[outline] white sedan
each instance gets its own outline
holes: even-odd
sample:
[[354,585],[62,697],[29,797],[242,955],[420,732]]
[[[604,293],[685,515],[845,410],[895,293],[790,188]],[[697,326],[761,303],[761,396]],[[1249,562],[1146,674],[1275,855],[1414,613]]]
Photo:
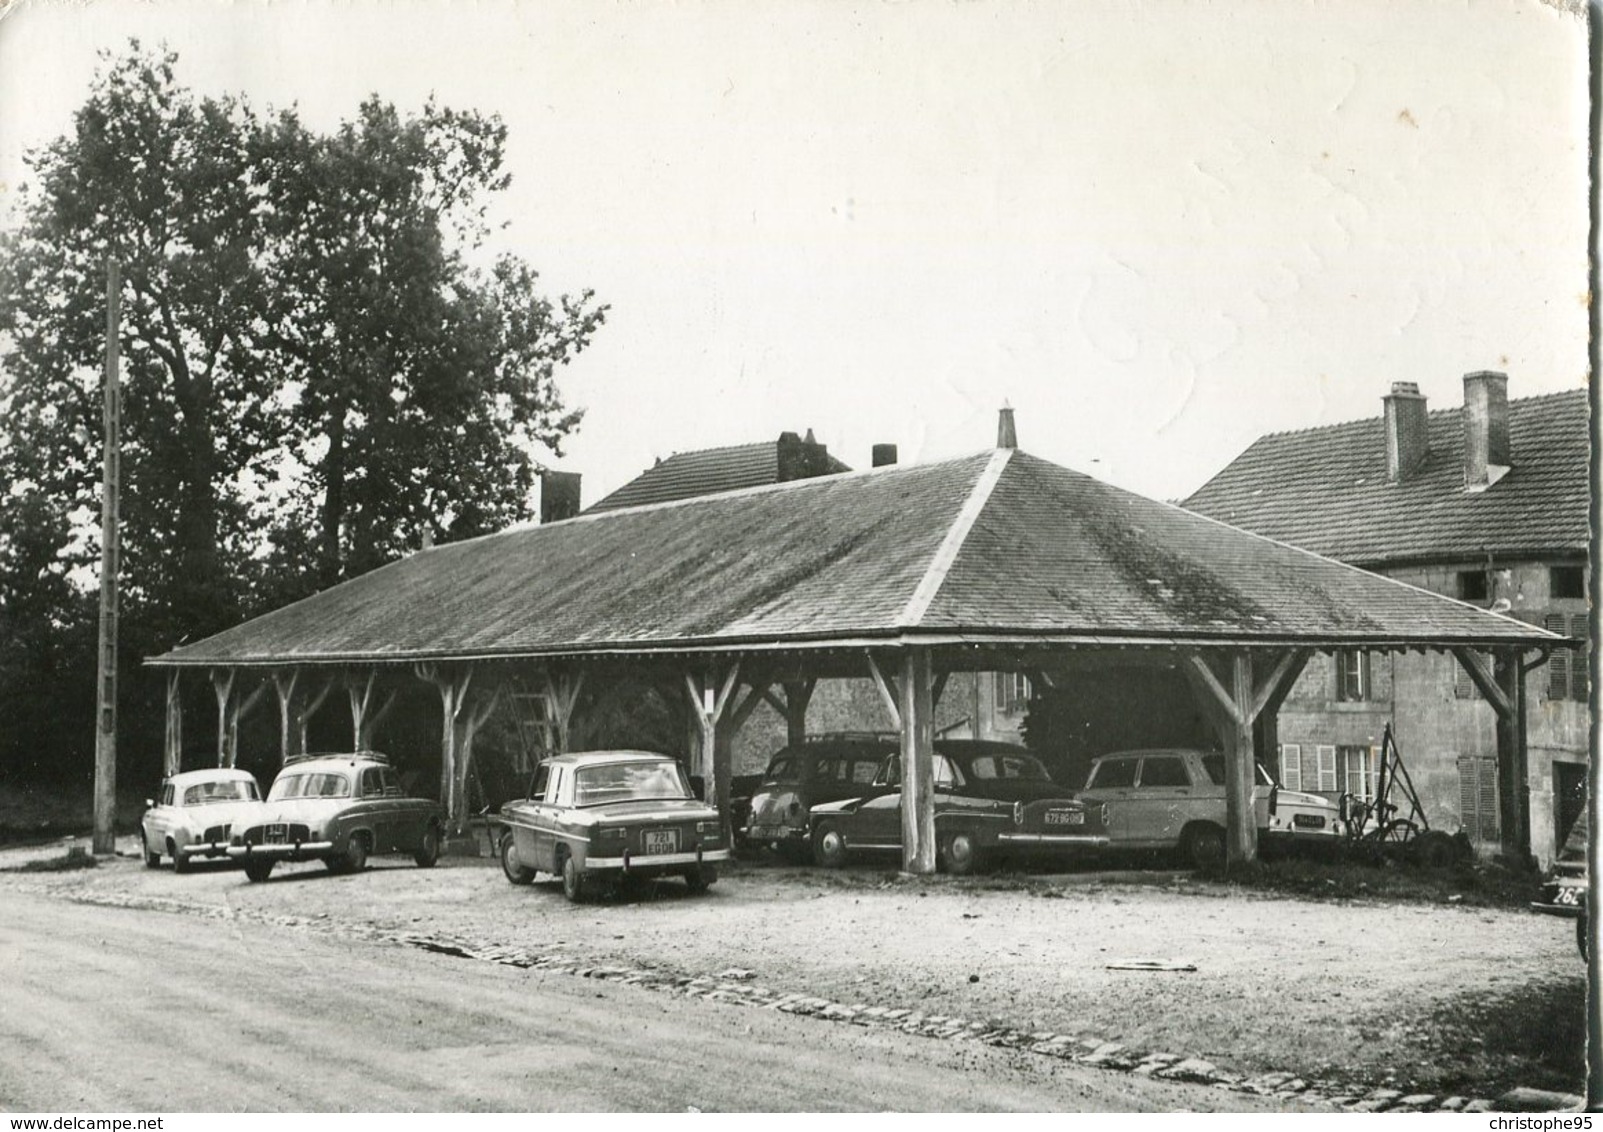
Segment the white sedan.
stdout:
[[144,864],[156,868],[164,855],[172,859],[175,872],[186,872],[189,860],[196,857],[226,858],[233,828],[243,819],[260,814],[262,803],[256,780],[248,772],[223,767],[179,773],[164,780],[158,800],[146,800],[147,809],[140,824]]

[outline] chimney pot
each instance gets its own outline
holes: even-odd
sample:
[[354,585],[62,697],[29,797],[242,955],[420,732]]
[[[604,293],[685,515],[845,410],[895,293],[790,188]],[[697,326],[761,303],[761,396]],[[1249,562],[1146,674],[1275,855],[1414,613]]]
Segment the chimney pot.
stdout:
[[1013,408],[1005,402],[999,413],[997,448],[1003,448],[1014,449],[1018,447]]
[[1407,478],[1425,463],[1429,450],[1428,422],[1426,400],[1419,392],[1417,383],[1400,381],[1392,384],[1391,393],[1383,398],[1387,469],[1388,480],[1394,483]]
[[1512,464],[1508,420],[1507,375],[1497,371],[1477,371],[1463,376],[1464,394],[1463,424],[1464,432],[1464,477],[1466,490],[1482,490],[1496,482]]
[[880,467],[897,464],[898,459],[898,449],[896,444],[890,443],[880,443],[872,445],[871,456],[872,467]]
[[580,511],[581,473],[562,472],[547,469],[541,471],[540,520],[542,524],[556,522],[576,516]]

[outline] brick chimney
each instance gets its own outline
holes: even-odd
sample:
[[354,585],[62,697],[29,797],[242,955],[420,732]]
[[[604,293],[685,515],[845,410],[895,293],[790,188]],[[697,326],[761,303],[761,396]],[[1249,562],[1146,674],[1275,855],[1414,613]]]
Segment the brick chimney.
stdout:
[[1397,482],[1408,477],[1423,465],[1428,455],[1428,426],[1426,400],[1420,393],[1417,384],[1412,382],[1393,382],[1391,393],[1383,398],[1388,481]]
[[999,413],[997,448],[1003,448],[1014,449],[1018,447],[1014,417],[1014,409],[1005,402]]
[[810,428],[804,439],[793,432],[782,432],[777,443],[777,482],[785,482],[829,474],[829,458],[826,446],[816,441],[813,432]]
[[1492,371],[1477,371],[1463,376],[1464,394],[1463,422],[1464,430],[1464,475],[1466,491],[1482,491],[1498,481],[1511,465],[1506,374]]
[[884,466],[895,465],[898,461],[898,449],[896,444],[890,443],[879,443],[873,445],[871,451],[871,466],[876,468]]
[[542,524],[555,522],[574,517],[580,511],[580,496],[581,474],[542,469],[540,475],[541,487],[540,520]]

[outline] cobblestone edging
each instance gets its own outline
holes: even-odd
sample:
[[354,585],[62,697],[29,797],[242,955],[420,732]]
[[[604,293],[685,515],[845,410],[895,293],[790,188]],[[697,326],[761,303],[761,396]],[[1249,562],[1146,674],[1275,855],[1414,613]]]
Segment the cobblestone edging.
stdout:
[[367,924],[344,924],[325,915],[311,918],[268,914],[164,898],[110,894],[72,894],[66,898],[79,903],[197,914],[210,919],[243,920],[349,936],[556,975],[617,982],[665,993],[818,1018],[829,1022],[895,1029],[904,1033],[950,1041],[972,1041],[1134,1075],[1206,1085],[1223,1090],[1326,1108],[1363,1112],[1496,1112],[1495,1102],[1485,1098],[1407,1092],[1381,1087],[1360,1093],[1329,1082],[1311,1081],[1283,1071],[1250,1076],[1221,1069],[1206,1060],[1165,1052],[1143,1052],[1086,1032],[1027,1031],[1009,1026],[870,1003],[845,1003],[759,985],[750,969],[731,968],[713,975],[690,976],[644,967],[584,964],[563,953],[549,954]]

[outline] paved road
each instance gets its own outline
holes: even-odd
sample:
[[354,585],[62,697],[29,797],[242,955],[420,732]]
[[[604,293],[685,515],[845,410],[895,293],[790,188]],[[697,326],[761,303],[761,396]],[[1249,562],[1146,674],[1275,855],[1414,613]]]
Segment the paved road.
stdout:
[[435,1110],[996,1110],[1159,1110],[1257,1107],[1253,1098],[1200,1087],[1140,1079],[1011,1051],[837,1025],[619,985],[434,955],[394,945],[331,937],[286,927],[149,910],[90,906],[11,890],[0,925],[0,1107],[24,1111]]

